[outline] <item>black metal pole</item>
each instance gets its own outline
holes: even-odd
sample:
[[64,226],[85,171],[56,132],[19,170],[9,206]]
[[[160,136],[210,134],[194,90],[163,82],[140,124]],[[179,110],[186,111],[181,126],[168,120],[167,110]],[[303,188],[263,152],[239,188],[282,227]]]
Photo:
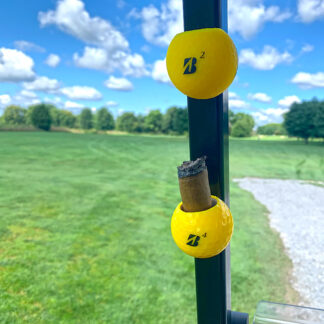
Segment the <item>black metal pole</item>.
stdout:
[[[188,97],[189,131],[190,157],[193,160],[204,155],[207,155],[207,162],[211,193],[219,197],[228,204],[228,114],[227,93],[218,96],[218,97],[206,100],[199,100]],[[230,286],[229,247],[224,252],[214,257],[206,259],[195,259],[196,282],[197,316],[199,324],[227,324],[228,311],[230,307]],[[197,29],[218,27],[227,31],[227,0],[183,0],[184,18],[184,27],[185,31]]]

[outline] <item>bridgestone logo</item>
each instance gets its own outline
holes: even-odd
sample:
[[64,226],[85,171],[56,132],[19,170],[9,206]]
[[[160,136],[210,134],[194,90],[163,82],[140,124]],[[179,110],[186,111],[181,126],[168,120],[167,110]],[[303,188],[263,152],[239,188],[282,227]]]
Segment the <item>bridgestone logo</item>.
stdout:
[[184,58],[184,73],[182,74],[192,74],[196,72],[196,67],[197,59],[194,57]]
[[190,234],[187,240],[187,244],[186,242],[187,245],[195,247],[198,246],[198,243],[200,239],[200,236],[194,235],[195,234]]

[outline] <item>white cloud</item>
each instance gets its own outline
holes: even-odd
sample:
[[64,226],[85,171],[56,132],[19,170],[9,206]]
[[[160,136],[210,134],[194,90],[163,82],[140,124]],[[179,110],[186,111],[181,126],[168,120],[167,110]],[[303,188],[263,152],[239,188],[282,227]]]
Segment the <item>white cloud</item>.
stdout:
[[2,94],[4,95],[0,95],[0,106],[6,106],[10,104],[12,99],[11,100],[11,96],[7,94]]
[[119,61],[119,65],[118,69],[126,76],[132,76],[136,77],[147,76],[149,75],[149,72],[146,70],[145,63],[144,59],[142,55],[136,53],[134,54],[125,54],[121,52],[118,56]]
[[24,100],[23,105],[27,106],[28,108],[28,106],[38,104],[42,102],[40,99],[36,98],[35,99],[31,99],[28,103],[28,101]]
[[120,91],[129,91],[133,90],[133,85],[130,81],[125,78],[117,78],[113,76],[109,76],[111,77],[107,80],[104,83],[107,88]]
[[264,93],[253,93],[255,94],[250,93],[249,95],[248,93],[248,97],[249,99],[264,103],[270,103],[272,100],[272,98],[268,95]]
[[74,61],[77,66],[85,68],[100,70],[105,70],[108,72],[115,70],[113,69],[115,68],[110,65],[116,63],[115,61],[111,62],[109,62],[109,55],[104,49],[85,46],[84,52],[82,56],[80,56],[76,52],[73,56]]
[[292,78],[291,82],[298,85],[300,88],[304,89],[319,88],[323,88],[324,86],[324,73],[322,72],[314,73],[314,74],[303,72],[299,72]]
[[233,109],[238,108],[236,109],[250,108],[250,104],[247,102],[241,99],[239,95],[237,93],[233,92],[229,92],[228,95],[228,100],[229,108],[231,109]]
[[14,41],[14,46],[18,49],[22,51],[32,51],[41,52],[45,52],[45,49],[42,47],[38,45],[31,42],[29,42],[24,40]]
[[289,107],[295,102],[300,103],[301,101],[299,97],[295,95],[290,95],[292,96],[286,96],[278,101],[279,106],[288,108]]
[[86,46],[82,55],[75,53],[73,57],[75,64],[80,67],[101,70],[111,73],[117,70],[121,71],[123,75],[131,75],[137,77],[148,75],[148,71],[146,70],[144,58],[139,54],[136,53],[132,54],[130,50],[128,41],[110,22],[99,17],[91,17],[85,9],[84,3],[80,0],[60,0],[57,5],[56,10],[51,10],[47,12],[40,12],[38,16],[40,23],[42,27],[52,24],[56,25],[59,29],[79,39],[85,43],[96,46]]
[[153,4],[143,8],[140,12],[133,12],[135,16],[141,18],[142,22],[142,33],[145,39],[149,42],[153,44],[167,47],[174,35],[183,31],[183,18],[182,1],[178,0],[170,0],[166,3],[162,3],[160,11]]
[[33,99],[37,98],[37,97],[36,93],[32,91],[26,90],[24,90],[24,89],[20,91],[19,95],[26,98]]
[[269,115],[272,115],[278,117],[282,116],[284,113],[288,111],[288,109],[284,108],[268,108],[264,110],[263,111],[263,112]]
[[100,100],[102,97],[101,93],[96,89],[92,87],[84,86],[73,86],[71,87],[65,87],[60,89],[60,93],[61,93],[71,99],[80,100]]
[[[181,0],[169,0],[166,2],[162,3],[160,10],[152,4],[143,8],[141,11],[133,9],[128,16],[141,19],[141,25],[143,37],[149,42],[156,45],[167,46],[175,35],[183,31],[183,13]],[[270,22],[279,23],[284,21],[291,17],[290,11],[283,11],[277,6],[270,6],[266,7],[263,3],[263,0],[230,0],[228,5],[229,25],[229,31],[235,33],[239,33],[243,38],[247,39],[253,36],[262,29],[265,23]]]
[[121,108],[119,109],[118,109],[117,113],[117,117],[122,115],[125,111],[126,110]]
[[310,52],[314,50],[314,46],[309,44],[307,44],[303,46],[301,50],[302,53],[305,53]]
[[272,22],[279,23],[284,21],[291,17],[291,13],[287,11],[282,12],[278,6],[271,6],[267,7],[264,5],[262,0],[230,0],[228,6],[228,13],[229,31],[239,33],[243,38],[248,39],[253,36],[262,29],[264,24],[267,22]]
[[266,124],[269,118],[267,115],[261,112],[254,112],[250,115],[252,115],[257,125],[264,124]]
[[239,96],[234,92],[229,91],[228,96],[229,99],[239,99]]
[[165,83],[172,84],[167,71],[166,64],[166,59],[162,60],[158,60],[154,62],[152,72],[152,78],[157,81],[160,82]]
[[34,92],[26,90],[23,89],[17,93],[13,96],[6,95],[0,96],[2,99],[2,101],[0,97],[0,107],[2,105],[1,104],[6,105],[12,104],[26,107],[35,104],[42,102],[40,100]]
[[19,93],[13,97],[12,102],[13,100],[13,103],[18,105],[28,107],[28,106],[40,103],[41,101],[37,96],[32,98],[32,97],[27,96],[23,95],[21,92]]
[[31,80],[35,79],[35,74],[33,70],[34,64],[33,59],[22,52],[14,49],[10,49],[1,47],[0,50],[0,82],[17,82]]
[[108,101],[107,103],[106,101],[106,106],[109,107],[114,107],[118,106],[118,103],[114,101]]
[[144,116],[146,116],[154,109],[151,107],[146,107],[144,110]]
[[51,98],[53,97],[48,97],[42,98],[42,101],[48,103],[53,104],[58,107],[60,108],[64,108],[63,101],[61,97],[55,96],[55,97]]
[[55,67],[59,64],[61,60],[59,56],[55,54],[51,54],[46,58],[45,63],[51,67]]
[[86,46],[81,57],[78,53],[74,53],[73,57],[75,64],[80,67],[98,70],[102,70],[108,73],[111,73],[117,70],[121,71],[124,76],[130,75],[135,77],[139,77],[144,76],[149,74],[146,68],[144,58],[139,54],[129,54],[122,51],[112,52],[107,51],[107,49],[90,47]]
[[62,103],[62,98],[57,96],[56,95],[53,99],[53,102],[58,103]]
[[324,1],[322,0],[299,0],[298,3],[298,11],[299,17],[303,23],[310,23],[316,20],[319,20],[324,18]]
[[46,12],[39,12],[38,18],[42,27],[53,24],[57,26],[61,30],[87,43],[99,46],[110,46],[107,44],[113,44],[116,49],[123,50],[128,48],[128,42],[121,33],[112,26],[110,22],[99,17],[90,17],[89,13],[85,10],[83,1],[78,0],[62,0],[57,3],[56,10],[50,10]]
[[289,110],[285,108],[269,108],[254,112],[251,114],[255,120],[256,124],[258,126],[270,123],[281,123],[283,120],[283,114],[287,112]]
[[69,109],[82,109],[84,106],[81,104],[71,101],[66,101],[64,104],[64,108]]
[[252,49],[244,49],[240,51],[239,60],[240,64],[245,64],[259,70],[271,70],[275,68],[278,64],[283,63],[290,63],[293,59],[292,55],[286,51],[282,53],[278,52],[278,50],[272,46],[266,45],[263,50],[260,54],[256,54]]
[[24,82],[23,85],[24,89],[32,91],[40,91],[44,92],[53,93],[57,92],[60,86],[60,83],[55,79],[49,79],[48,77],[44,76],[38,76],[34,81],[30,82]]
[[244,108],[248,108],[249,106],[249,104],[243,100],[238,98],[236,99],[229,99],[229,108],[231,109],[236,108],[240,109]]

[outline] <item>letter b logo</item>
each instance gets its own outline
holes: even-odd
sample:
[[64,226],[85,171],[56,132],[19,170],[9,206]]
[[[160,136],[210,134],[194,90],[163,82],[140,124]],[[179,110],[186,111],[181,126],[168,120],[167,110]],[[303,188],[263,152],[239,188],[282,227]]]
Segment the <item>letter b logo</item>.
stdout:
[[195,234],[190,234],[187,240],[187,244],[186,242],[187,245],[195,247],[198,246],[198,243],[200,239],[200,236],[194,235]]
[[184,58],[184,73],[182,74],[192,74],[196,72],[196,67],[197,59],[194,57]]

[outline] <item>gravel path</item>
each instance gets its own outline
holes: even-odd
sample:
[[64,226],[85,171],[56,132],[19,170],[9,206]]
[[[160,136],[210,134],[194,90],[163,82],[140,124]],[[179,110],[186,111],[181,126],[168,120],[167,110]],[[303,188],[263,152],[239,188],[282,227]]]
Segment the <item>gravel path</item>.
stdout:
[[274,229],[279,232],[282,239],[288,255],[293,263],[293,276],[292,285],[298,291],[302,298],[301,304],[307,305],[313,307],[324,308],[324,187],[312,185],[301,181],[294,180],[259,179],[253,178],[235,179],[234,181],[243,189],[252,193],[256,200],[266,206],[269,212],[270,226]]

